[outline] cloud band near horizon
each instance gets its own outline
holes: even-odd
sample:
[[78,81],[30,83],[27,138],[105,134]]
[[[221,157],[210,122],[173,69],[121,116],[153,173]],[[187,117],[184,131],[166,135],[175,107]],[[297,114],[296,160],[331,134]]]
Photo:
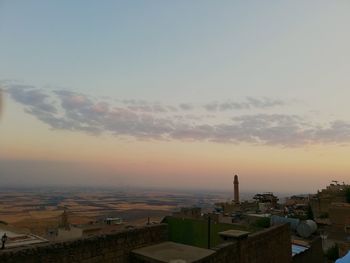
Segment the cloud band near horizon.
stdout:
[[[165,105],[161,103],[136,100],[106,100],[93,98],[84,94],[66,90],[49,90],[32,86],[12,83],[4,83],[4,91],[16,102],[23,106],[26,112],[34,116],[39,120],[55,130],[66,130],[86,133],[96,135],[107,133],[120,137],[129,136],[138,139],[167,140],[196,141],[206,141],[220,143],[247,143],[256,145],[274,145],[291,147],[322,143],[345,144],[350,143],[350,122],[343,120],[334,120],[322,125],[313,123],[303,117],[293,114],[286,114],[266,113],[265,110],[285,106],[286,102],[277,99],[248,97],[243,101],[213,102],[201,105],[196,105],[189,103],[180,103],[176,105]],[[261,111],[253,114],[243,114],[242,110]]]

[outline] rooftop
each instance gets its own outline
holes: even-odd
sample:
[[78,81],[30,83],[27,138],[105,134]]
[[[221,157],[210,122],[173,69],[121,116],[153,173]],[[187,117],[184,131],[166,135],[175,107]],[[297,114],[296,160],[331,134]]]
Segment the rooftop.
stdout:
[[202,259],[206,258],[215,253],[213,250],[205,249],[191,246],[172,242],[165,242],[158,244],[137,249],[133,250],[132,254],[139,259],[143,260],[159,262],[195,262]]
[[40,243],[47,242],[47,240],[38,236],[30,234],[26,234],[16,233],[5,228],[0,228],[0,239],[6,232],[8,239],[5,245],[6,248],[9,248],[23,246],[32,244],[36,244]]
[[232,230],[228,230],[220,232],[218,234],[223,237],[228,238],[241,239],[247,237],[250,232],[238,230],[236,230],[230,229]]
[[302,246],[300,245],[292,244],[292,255],[293,257],[298,254],[302,253],[309,249],[309,247]]

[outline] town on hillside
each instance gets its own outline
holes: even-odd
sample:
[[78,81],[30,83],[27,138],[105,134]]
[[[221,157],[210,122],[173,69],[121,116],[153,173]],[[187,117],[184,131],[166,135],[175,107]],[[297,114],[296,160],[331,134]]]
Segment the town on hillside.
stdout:
[[[347,256],[350,246],[350,185],[334,181],[329,185],[313,194],[294,195],[281,200],[271,192],[256,193],[250,200],[240,200],[239,176],[235,175],[233,182],[233,192],[230,201],[201,200],[189,206],[184,202],[156,217],[151,212],[143,214],[143,219],[130,221],[115,213],[111,216],[100,216],[85,223],[77,221],[75,212],[63,207],[55,222],[35,232],[39,228],[25,229],[1,220],[0,227],[0,234],[3,238],[3,248],[0,253],[0,262],[12,262],[18,256],[28,252],[34,263],[39,257],[32,248],[41,249],[45,248],[50,259],[50,253],[55,253],[58,243],[67,248],[70,254],[81,253],[81,248],[75,242],[91,242],[92,250],[101,242],[106,245],[111,260],[106,262],[166,262],[178,258],[187,262],[223,262],[231,262],[229,258],[235,258],[235,262],[268,262],[287,262],[300,263],[333,262]],[[109,252],[116,250],[109,247],[122,238],[126,239],[119,246],[123,254]],[[107,256],[97,250],[94,257],[103,259]],[[67,257],[66,252],[62,252],[61,258]],[[115,259],[120,257],[125,259],[120,261]],[[76,262],[90,262],[82,260]]]

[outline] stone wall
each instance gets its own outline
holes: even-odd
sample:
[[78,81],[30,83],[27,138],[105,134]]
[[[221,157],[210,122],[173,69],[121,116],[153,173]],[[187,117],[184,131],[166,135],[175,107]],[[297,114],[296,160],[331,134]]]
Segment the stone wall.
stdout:
[[326,198],[315,198],[310,200],[310,204],[313,214],[315,218],[320,218],[318,217],[324,216],[329,213],[329,209],[333,200],[333,199],[324,197]]
[[320,263],[324,262],[324,259],[322,245],[322,241],[321,237],[316,237],[315,239],[310,242],[309,241],[310,248],[302,253],[298,254],[293,257],[293,263]]
[[333,226],[341,229],[345,229],[345,226],[350,225],[350,204],[346,203],[333,203],[330,208],[329,211],[329,217],[331,222]]
[[241,263],[263,263],[267,262],[272,263],[277,263],[282,262],[287,263],[291,262],[291,244],[290,229],[289,225],[285,224],[271,227],[262,231],[260,231],[251,235],[245,240],[241,241],[240,251],[241,251]]
[[50,243],[23,248],[5,250],[0,252],[0,262],[3,263],[51,263],[96,263],[100,262],[107,263],[120,263],[129,262],[129,255],[131,250],[137,248],[162,242],[167,240],[168,236],[167,229],[167,225],[162,224],[160,225],[155,225],[123,231],[118,233],[64,242]]
[[329,209],[330,209],[332,203],[341,203],[346,202],[345,189],[350,186],[346,185],[331,185],[324,189],[320,192],[318,192],[315,196],[310,199],[310,203],[313,213],[314,217],[317,218],[323,215],[324,216],[329,213]]
[[211,257],[207,259],[200,263],[240,263],[239,256],[239,247],[237,243],[238,242],[229,242],[222,244],[216,247],[212,249],[216,251],[216,253],[211,256]]
[[[26,248],[5,250],[0,252],[0,263],[6,263],[22,262],[29,263],[123,263],[130,262],[130,251],[134,249],[166,241],[168,237],[167,228],[167,224],[161,224],[135,229],[127,230],[119,233],[59,243],[50,243]],[[237,263],[291,263],[291,245],[289,225],[278,225],[250,235],[244,240],[225,243],[213,249],[217,252],[200,263],[224,263],[228,262]]]
[[197,207],[193,207],[195,208],[181,208],[181,210],[172,214],[172,216],[182,218],[187,218],[200,219],[201,217],[201,208]]
[[227,262],[234,263],[290,263],[292,259],[291,252],[291,247],[290,230],[289,225],[278,225],[256,233],[251,235],[246,239],[223,244],[213,249],[217,252],[207,259],[202,263],[223,263]]

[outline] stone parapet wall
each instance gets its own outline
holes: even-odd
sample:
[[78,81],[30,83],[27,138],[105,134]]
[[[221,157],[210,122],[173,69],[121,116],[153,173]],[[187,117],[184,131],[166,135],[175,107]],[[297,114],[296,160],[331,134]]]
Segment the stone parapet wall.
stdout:
[[8,249],[0,252],[0,262],[3,263],[86,263],[122,263],[129,262],[130,251],[137,248],[166,241],[168,237],[167,229],[167,225],[162,224],[127,230],[112,234],[92,237],[92,238],[81,239],[64,242],[50,243],[33,246],[26,248]]
[[310,248],[307,250],[294,256],[293,259],[293,263],[323,263],[324,261],[323,251],[322,246],[322,241],[321,237],[315,237],[310,243],[309,241]]
[[[0,263],[14,263],[16,262],[25,263],[120,263],[133,262],[130,252],[134,249],[167,241],[168,237],[168,229],[166,224],[159,224],[136,229],[126,230],[118,233],[64,242],[50,243],[19,249],[9,249],[0,252]],[[290,230],[288,225],[278,225],[253,234],[243,240],[224,243],[217,247],[213,248],[214,254],[198,263],[280,263],[290,263],[292,258],[291,255],[291,249]]]
[[223,244],[215,248],[216,252],[209,258],[199,263],[277,263],[289,263],[292,261],[290,231],[289,225],[285,224],[271,227],[265,230],[252,234],[246,239],[240,241],[236,241]]
[[345,229],[344,227],[348,225],[350,225],[350,204],[346,203],[333,203],[330,208],[329,211],[329,217],[331,222],[333,226],[343,229]]
[[272,263],[277,263],[282,262],[287,263],[291,262],[291,244],[290,229],[289,225],[285,224],[271,227],[265,230],[257,232],[251,235],[245,240],[242,241],[240,247],[241,259],[240,263],[263,263],[267,262]]

